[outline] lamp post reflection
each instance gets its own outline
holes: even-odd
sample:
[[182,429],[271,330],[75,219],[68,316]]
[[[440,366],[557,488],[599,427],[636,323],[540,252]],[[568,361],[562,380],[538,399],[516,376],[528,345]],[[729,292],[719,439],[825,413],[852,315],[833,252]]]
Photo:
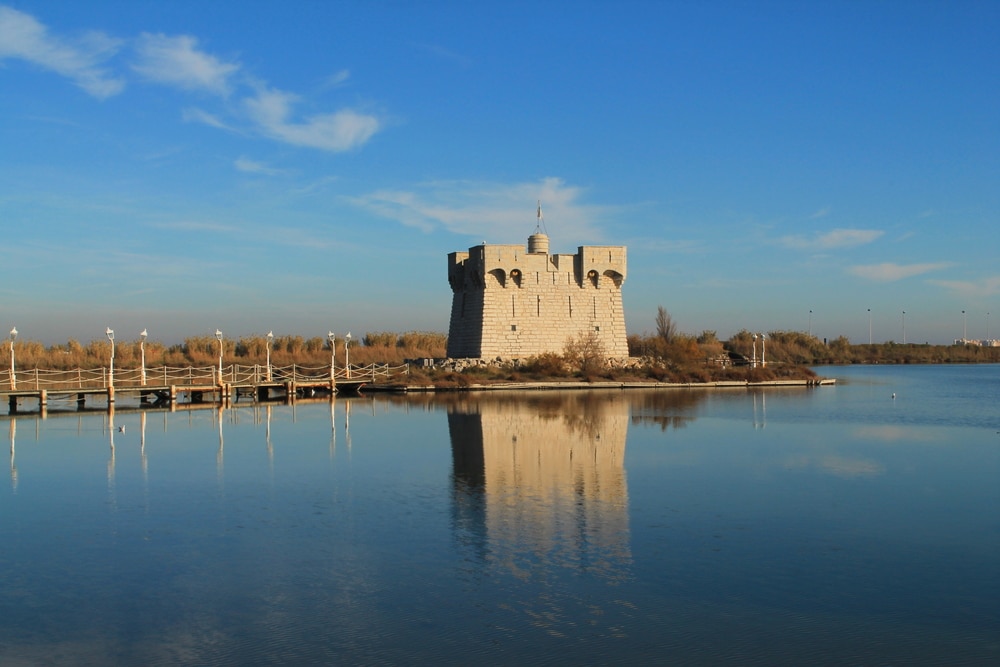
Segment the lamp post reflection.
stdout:
[[16,418],[12,417],[10,419],[9,431],[10,447],[10,472],[12,491],[16,494],[18,482],[18,477],[15,462],[15,450],[16,428]]

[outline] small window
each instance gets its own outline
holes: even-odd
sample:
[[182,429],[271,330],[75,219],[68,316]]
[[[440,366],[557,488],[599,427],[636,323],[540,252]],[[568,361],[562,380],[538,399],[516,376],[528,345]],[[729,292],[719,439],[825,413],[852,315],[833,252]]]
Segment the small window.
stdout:
[[517,325],[511,325],[511,331],[517,331]]
[[595,326],[595,331],[599,332],[600,330],[600,326]]

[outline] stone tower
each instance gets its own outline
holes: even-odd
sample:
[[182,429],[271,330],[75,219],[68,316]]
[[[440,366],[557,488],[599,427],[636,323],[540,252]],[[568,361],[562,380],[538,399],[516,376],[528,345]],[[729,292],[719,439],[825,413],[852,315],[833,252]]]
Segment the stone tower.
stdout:
[[522,358],[548,352],[562,353],[568,341],[595,332],[608,358],[627,358],[628,352],[621,288],[626,276],[626,246],[579,246],[577,254],[549,254],[549,237],[539,227],[529,238],[527,247],[520,245],[483,244],[471,247],[467,252],[453,252],[448,255],[448,277],[453,293],[447,352],[450,358]]

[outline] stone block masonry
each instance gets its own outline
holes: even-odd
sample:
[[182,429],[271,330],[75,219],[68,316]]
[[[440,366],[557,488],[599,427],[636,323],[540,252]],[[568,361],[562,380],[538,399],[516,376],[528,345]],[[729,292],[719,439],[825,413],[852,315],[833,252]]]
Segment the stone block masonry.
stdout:
[[453,292],[447,353],[450,358],[521,358],[546,353],[563,353],[568,341],[594,333],[608,358],[626,358],[628,351],[621,289],[626,276],[626,246],[579,246],[577,254],[549,254],[547,235],[536,233],[529,237],[528,246],[484,244],[448,254],[448,279]]

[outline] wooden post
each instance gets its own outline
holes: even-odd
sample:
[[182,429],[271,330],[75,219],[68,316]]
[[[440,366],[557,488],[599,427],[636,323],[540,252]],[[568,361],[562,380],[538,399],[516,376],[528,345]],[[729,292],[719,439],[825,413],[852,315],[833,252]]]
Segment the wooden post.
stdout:
[[115,402],[115,390],[113,386],[109,386],[107,389],[108,402],[110,406],[112,404]]

